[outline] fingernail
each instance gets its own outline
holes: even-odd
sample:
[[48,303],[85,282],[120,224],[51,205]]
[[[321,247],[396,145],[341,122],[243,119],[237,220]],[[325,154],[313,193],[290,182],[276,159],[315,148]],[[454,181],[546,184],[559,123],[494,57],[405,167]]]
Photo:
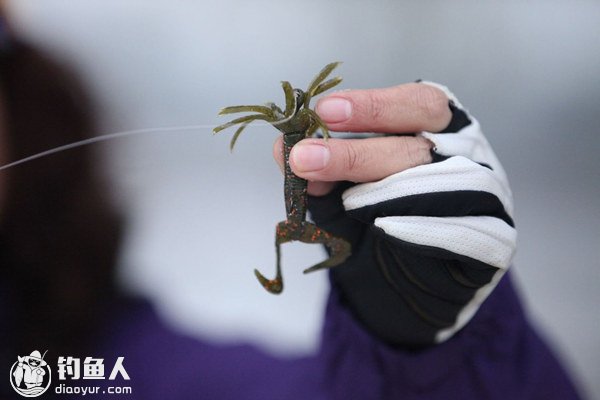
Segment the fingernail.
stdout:
[[317,102],[316,111],[323,121],[331,123],[337,123],[345,121],[350,118],[352,111],[352,106],[351,102],[345,99],[336,97],[330,97]]
[[304,144],[300,143],[292,147],[291,156],[295,169],[301,172],[311,172],[320,170],[326,167],[330,158],[330,153],[328,148],[324,146],[316,144]]

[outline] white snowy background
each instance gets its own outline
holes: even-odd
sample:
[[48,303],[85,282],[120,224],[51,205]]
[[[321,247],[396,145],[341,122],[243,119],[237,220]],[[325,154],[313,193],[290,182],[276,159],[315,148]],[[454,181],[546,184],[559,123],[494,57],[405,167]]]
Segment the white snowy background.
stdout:
[[[479,2],[462,0],[450,2],[282,0],[278,1],[108,0],[14,0],[8,2],[15,27],[23,35],[77,68],[97,100],[102,133],[134,129],[223,123],[215,114],[222,105],[284,100],[278,82],[285,79],[302,88],[325,63],[342,59],[343,88],[383,87],[422,78],[446,83],[480,121],[508,172],[515,195],[519,246],[514,269],[529,311],[588,396],[600,399],[600,289],[599,115],[600,107],[600,3],[592,1]],[[303,276],[299,271],[324,257],[319,247],[291,244],[284,248],[283,268],[287,286],[282,296],[274,297],[260,289],[251,271],[256,266],[269,276],[274,270],[273,226],[284,217],[282,178],[270,155],[275,129],[259,125],[244,132],[233,155],[227,149],[232,132],[213,137],[209,129],[147,134],[95,145],[106,158],[106,167],[114,181],[115,197],[130,221],[120,276],[125,286],[154,300],[166,321],[189,334],[218,341],[248,340],[278,354],[303,353],[316,349],[327,285],[325,273]]]

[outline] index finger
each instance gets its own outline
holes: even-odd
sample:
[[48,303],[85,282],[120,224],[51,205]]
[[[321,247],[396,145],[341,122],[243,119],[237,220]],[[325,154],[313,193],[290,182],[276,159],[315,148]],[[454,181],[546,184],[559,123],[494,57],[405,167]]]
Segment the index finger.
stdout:
[[395,133],[407,133],[424,131],[433,132],[440,132],[450,123],[452,115],[449,105],[449,99],[443,91],[433,86],[416,83],[409,83],[388,88],[344,91],[333,93],[319,100],[315,110],[332,131],[368,132]]

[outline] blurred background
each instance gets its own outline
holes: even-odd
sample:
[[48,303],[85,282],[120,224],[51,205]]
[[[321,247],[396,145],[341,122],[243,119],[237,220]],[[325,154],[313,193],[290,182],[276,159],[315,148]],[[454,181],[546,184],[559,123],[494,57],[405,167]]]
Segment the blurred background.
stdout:
[[[100,119],[100,133],[150,128],[221,124],[215,113],[223,106],[244,103],[283,102],[279,80],[290,80],[295,86],[305,87],[316,72],[329,61],[345,61],[338,72],[345,78],[341,88],[383,87],[423,78],[447,84],[480,121],[509,175],[515,197],[519,247],[513,270],[532,318],[562,358],[585,394],[600,399],[600,317],[596,308],[600,305],[600,211],[598,114],[600,110],[600,2],[589,1],[476,2],[325,1],[264,1],[120,0],[15,0],[6,2],[17,32],[77,68],[94,96]],[[127,290],[153,298],[165,320],[187,333],[217,341],[246,340],[278,354],[302,354],[316,349],[327,288],[326,273],[303,276],[300,271],[325,256],[319,247],[296,244],[284,246],[283,265],[287,288],[281,297],[269,296],[256,282],[251,270],[257,267],[269,276],[274,269],[274,224],[284,218],[282,178],[270,155],[276,132],[272,127],[255,125],[242,135],[233,154],[227,149],[232,131],[213,137],[210,128],[183,129],[127,137],[96,145],[114,187],[114,198],[129,217],[129,227],[121,264],[121,279]]]

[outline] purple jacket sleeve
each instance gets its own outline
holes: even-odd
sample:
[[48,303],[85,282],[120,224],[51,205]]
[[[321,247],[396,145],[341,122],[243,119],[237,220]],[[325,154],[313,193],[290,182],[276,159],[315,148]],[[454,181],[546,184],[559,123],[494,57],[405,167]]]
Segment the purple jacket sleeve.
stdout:
[[124,306],[102,334],[105,340],[101,355],[108,360],[122,355],[131,380],[126,382],[100,382],[105,386],[111,384],[127,384],[134,389],[130,399],[368,399],[515,399],[577,399],[578,395],[556,359],[526,321],[509,276],[505,276],[497,288],[468,325],[449,341],[417,351],[393,348],[374,337],[357,322],[334,286],[328,300],[321,347],[316,355],[303,358],[283,359],[270,356],[249,345],[219,346],[205,343],[176,334],[164,326],[147,304],[132,304]]
[[446,342],[416,351],[394,348],[375,339],[355,321],[350,311],[344,307],[342,298],[334,291],[329,300],[324,328],[323,347],[319,356],[328,376],[328,391],[334,399],[352,398],[369,399],[530,399],[579,399],[578,394],[562,368],[545,344],[527,322],[512,284],[510,276],[506,275],[469,324],[462,330]]

